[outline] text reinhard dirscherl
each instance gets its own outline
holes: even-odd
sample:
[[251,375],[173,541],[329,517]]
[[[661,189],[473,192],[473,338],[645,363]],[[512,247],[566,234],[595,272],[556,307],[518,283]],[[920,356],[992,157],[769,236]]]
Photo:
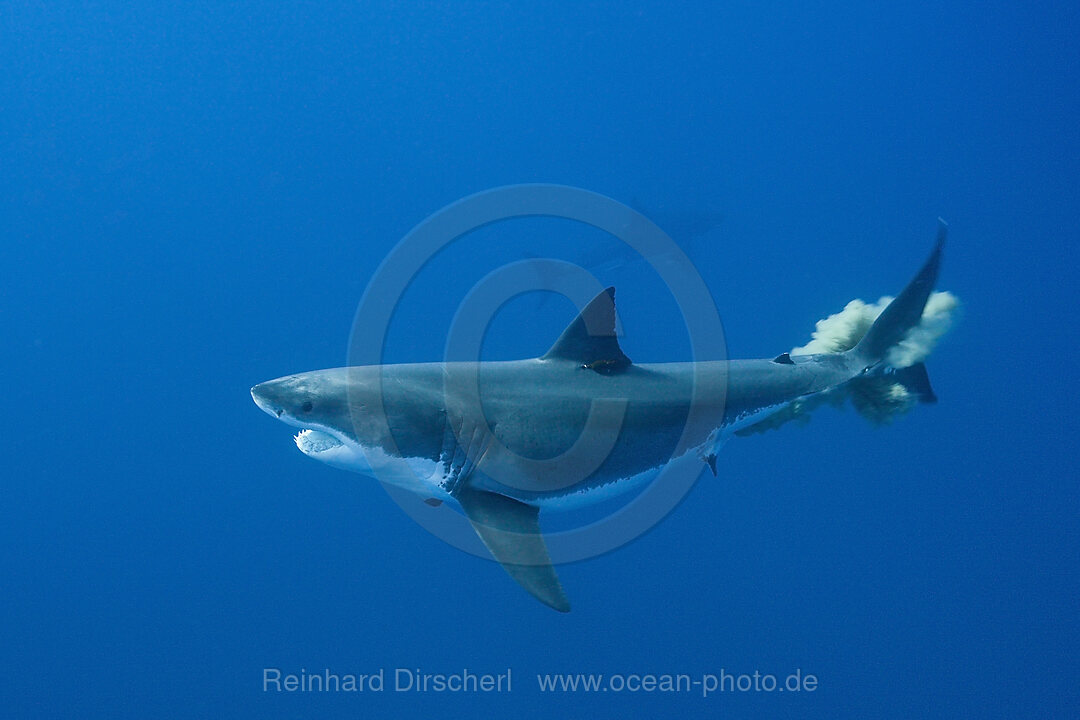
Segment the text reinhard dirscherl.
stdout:
[[[429,673],[417,668],[380,668],[368,673],[337,673],[330,670],[311,671],[301,668],[297,671],[285,672],[278,668],[262,668],[262,691],[278,693],[495,693],[512,692],[512,670],[508,668],[501,673],[477,672],[467,669],[450,672]],[[812,693],[819,688],[817,676],[798,668],[785,676],[758,672],[739,674],[720,669],[719,673],[686,674],[646,673],[612,674],[545,674],[536,676],[538,690],[542,693],[583,693],[602,692],[623,693],[698,693],[702,698],[718,693]]]
[[387,691],[398,692],[423,692],[480,693],[512,691],[512,675],[510,667],[504,673],[479,673],[464,669],[460,671],[447,673],[427,673],[415,668],[394,668],[389,670],[382,668],[367,674],[335,673],[328,669],[318,672],[309,672],[302,668],[297,672],[287,673],[278,668],[263,668],[262,692],[365,692],[378,693]]

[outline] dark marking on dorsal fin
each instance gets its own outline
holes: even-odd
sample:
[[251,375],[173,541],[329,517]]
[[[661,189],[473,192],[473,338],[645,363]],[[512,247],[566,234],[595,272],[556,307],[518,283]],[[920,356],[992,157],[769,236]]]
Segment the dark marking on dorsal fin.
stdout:
[[423,502],[428,505],[432,507],[438,507],[442,505],[443,501],[437,498],[426,498]]
[[593,362],[583,364],[581,368],[589,369],[601,374],[611,374],[619,371],[625,368],[629,363],[627,357],[627,363],[620,362],[620,359],[607,359],[597,360]]
[[547,353],[540,358],[546,360],[569,360],[577,363],[582,367],[604,374],[610,374],[624,370],[633,363],[622,351],[617,341],[614,287],[609,287],[594,298],[565,330]]
[[771,361],[778,364],[784,364],[793,365],[794,363],[790,356],[789,352],[784,352],[779,355]]

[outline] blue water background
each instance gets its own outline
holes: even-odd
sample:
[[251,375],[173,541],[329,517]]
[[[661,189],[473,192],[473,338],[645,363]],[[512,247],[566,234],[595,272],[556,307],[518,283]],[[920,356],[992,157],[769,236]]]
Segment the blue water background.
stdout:
[[[1075,3],[795,4],[543,3],[152,3],[7,3],[0,11],[0,359],[3,512],[0,524],[0,692],[7,717],[661,717],[679,714],[737,717],[1075,717],[1080,703],[1076,381],[1080,14]],[[532,601],[493,564],[447,547],[410,521],[375,482],[303,458],[283,427],[251,404],[248,387],[281,374],[343,364],[354,308],[381,259],[411,227],[442,206],[488,187],[524,182],[573,184],[654,210],[696,261],[721,311],[731,357],[771,356],[807,341],[814,322],[849,301],[898,292],[929,250],[938,214],[952,225],[941,284],[964,300],[964,317],[928,363],[940,403],[878,430],[850,411],[821,410],[808,426],[732,442],[683,504],[652,532],[614,553],[559,569],[575,610],[563,617]],[[408,292],[391,331],[388,359],[439,360],[454,307],[486,269],[536,254],[590,264],[609,238],[566,222],[537,220],[485,229],[436,258]],[[351,672],[400,667],[514,673],[514,692],[488,695],[263,693],[262,669]],[[537,673],[789,673],[799,669],[820,679],[814,693],[540,694]],[[615,249],[597,277],[617,285],[626,354],[638,361],[686,359],[689,347],[674,302],[647,267]],[[508,359],[541,353],[573,315],[568,301],[529,296],[510,305],[489,330],[485,356]],[[677,235],[693,214],[717,215],[715,227]]]

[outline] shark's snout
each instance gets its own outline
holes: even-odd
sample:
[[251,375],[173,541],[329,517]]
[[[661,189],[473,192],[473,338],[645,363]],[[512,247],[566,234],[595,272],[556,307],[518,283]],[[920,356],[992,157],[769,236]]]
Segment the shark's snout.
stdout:
[[305,427],[311,424],[326,424],[326,407],[331,406],[320,393],[320,387],[318,383],[302,375],[294,375],[260,383],[251,388],[251,395],[257,406],[265,412],[290,425]]
[[273,382],[258,384],[251,388],[251,394],[254,401],[259,408],[268,413],[278,418],[283,414],[284,410],[280,402],[275,402],[274,394],[271,387]]

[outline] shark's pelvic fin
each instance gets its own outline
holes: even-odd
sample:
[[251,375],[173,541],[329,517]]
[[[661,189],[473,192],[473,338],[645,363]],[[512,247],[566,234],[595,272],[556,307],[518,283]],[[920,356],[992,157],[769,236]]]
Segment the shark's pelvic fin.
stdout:
[[552,565],[539,527],[538,508],[499,494],[463,487],[457,494],[457,498],[470,522],[484,544],[511,577],[538,600],[560,612],[569,612],[570,605]]
[[600,373],[605,374],[622,371],[633,363],[622,351],[617,340],[614,288],[610,287],[595,297],[566,329],[541,360],[569,360]]

